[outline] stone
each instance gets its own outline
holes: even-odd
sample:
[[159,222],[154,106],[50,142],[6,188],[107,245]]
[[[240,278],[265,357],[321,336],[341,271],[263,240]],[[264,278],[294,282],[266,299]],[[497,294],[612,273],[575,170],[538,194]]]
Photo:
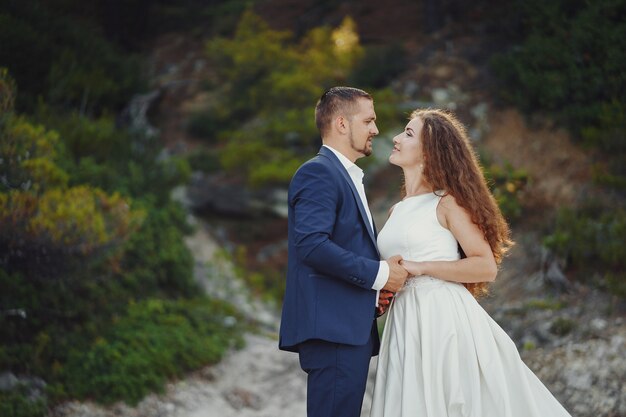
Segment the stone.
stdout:
[[18,379],[15,375],[10,372],[3,372],[0,376],[0,391],[8,391],[12,390],[19,384],[19,380]]

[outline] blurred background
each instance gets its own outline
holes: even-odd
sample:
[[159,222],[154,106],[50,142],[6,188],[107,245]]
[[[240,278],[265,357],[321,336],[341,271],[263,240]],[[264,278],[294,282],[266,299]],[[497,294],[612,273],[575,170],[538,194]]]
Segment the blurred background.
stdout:
[[[375,141],[375,155],[362,161],[370,204],[378,226],[384,225],[388,208],[399,199],[401,171],[387,163],[392,137],[404,128],[409,112],[422,106],[451,109],[465,122],[494,193],[512,228],[516,244],[482,305],[515,341],[524,360],[574,416],[626,416],[626,208],[626,0],[435,1],[311,0],[0,0],[0,416],[304,416],[306,386],[295,355],[277,351],[277,327],[284,288],[287,253],[286,189],[296,167],[314,155],[321,144],[312,115],[317,98],[331,85],[351,85],[373,94],[381,134]],[[368,415],[368,394],[362,415]]]

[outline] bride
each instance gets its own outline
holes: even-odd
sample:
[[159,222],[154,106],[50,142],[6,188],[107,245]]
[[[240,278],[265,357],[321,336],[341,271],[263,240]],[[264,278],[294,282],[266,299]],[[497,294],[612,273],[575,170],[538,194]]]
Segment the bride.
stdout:
[[449,113],[439,110],[414,111],[404,131],[395,137],[390,162],[402,168],[404,173],[404,198],[390,210],[390,217],[377,238],[382,259],[397,254],[402,254],[403,264],[410,276],[403,289],[396,294],[389,312],[382,339],[371,412],[371,417],[434,417],[457,416],[486,417],[558,417],[570,415],[522,361],[514,343],[480,306],[474,298],[486,292],[487,282],[495,279],[498,265],[507,249],[512,245],[508,226],[487,186],[462,124]]

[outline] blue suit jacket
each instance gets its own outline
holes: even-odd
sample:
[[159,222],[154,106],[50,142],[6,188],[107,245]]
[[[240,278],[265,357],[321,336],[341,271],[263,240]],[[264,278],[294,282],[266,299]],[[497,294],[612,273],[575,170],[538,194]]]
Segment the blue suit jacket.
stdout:
[[[361,345],[366,344],[375,324],[376,291],[372,289],[379,267],[380,258],[376,245],[376,234],[372,229],[357,191],[349,175],[339,160],[329,149],[322,147],[317,156],[302,165],[292,179],[289,189],[288,269],[285,298],[282,312],[279,347],[284,350],[298,351],[298,344],[309,339],[318,339],[350,345]],[[374,354],[378,353],[378,333],[374,332]]]

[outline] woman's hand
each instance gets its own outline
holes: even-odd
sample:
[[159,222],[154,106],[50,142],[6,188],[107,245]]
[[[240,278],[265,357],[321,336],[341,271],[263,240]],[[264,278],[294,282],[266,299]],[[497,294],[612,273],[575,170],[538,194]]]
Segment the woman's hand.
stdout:
[[399,264],[406,270],[410,277],[425,275],[426,273],[424,272],[425,262],[418,262],[402,260]]
[[378,304],[377,311],[377,315],[380,316],[382,315],[386,312],[390,305],[391,301],[395,295],[393,292],[385,290],[381,290],[379,294]]

